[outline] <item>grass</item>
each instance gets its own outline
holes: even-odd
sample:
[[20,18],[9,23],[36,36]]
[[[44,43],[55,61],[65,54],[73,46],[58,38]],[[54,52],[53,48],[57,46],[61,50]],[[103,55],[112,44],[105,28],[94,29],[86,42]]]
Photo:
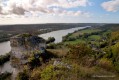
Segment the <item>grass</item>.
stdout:
[[[86,43],[88,39],[88,42],[90,42],[97,45],[98,47],[99,45],[99,41],[101,38],[101,36],[99,35],[92,35],[87,38],[83,39],[82,38],[74,40],[75,41],[65,41],[64,44],[73,44],[74,45],[80,43]],[[95,29],[89,28],[87,29],[80,30],[78,31],[73,33],[68,37],[71,38],[75,38],[79,36],[80,35],[84,36],[82,35],[85,33],[87,33],[88,34],[101,31],[100,29]],[[95,40],[93,41],[90,40]]]
[[92,35],[88,37],[88,38],[92,40],[92,39],[95,40],[100,40],[101,38],[101,36],[97,35]]
[[86,29],[79,32],[83,33],[90,33],[100,31],[99,29]]
[[74,33],[69,37],[75,37],[81,35],[79,34],[90,33],[101,31],[100,29],[86,29],[78,31]]
[[48,49],[46,50],[52,53],[52,54],[57,56],[60,57],[65,56],[68,51],[66,48],[64,49]]
[[85,41],[81,39],[78,39],[74,41],[67,41],[63,44],[74,44],[81,43],[85,43]]

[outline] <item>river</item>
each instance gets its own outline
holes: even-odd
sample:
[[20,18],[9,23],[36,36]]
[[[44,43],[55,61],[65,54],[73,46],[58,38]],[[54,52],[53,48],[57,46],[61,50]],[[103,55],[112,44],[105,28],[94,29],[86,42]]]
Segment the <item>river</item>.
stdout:
[[[61,42],[62,41],[62,37],[68,34],[69,33],[71,33],[77,30],[82,29],[89,27],[90,26],[85,26],[87,27],[79,27],[68,29],[62,30],[54,31],[47,33],[39,35],[39,36],[45,38],[43,39],[48,39],[48,37],[54,37],[55,39],[55,43]],[[10,52],[11,48],[10,45],[10,41],[6,41],[8,42],[4,42],[0,43],[0,55],[3,55],[9,52]],[[8,62],[4,64],[5,65],[0,66],[0,72],[6,72],[4,71],[13,72],[13,76],[16,76],[14,74],[18,72],[19,71],[15,72],[17,70],[11,66],[10,63],[11,62]]]
[[0,43],[0,55],[3,55],[11,51],[10,42],[11,41],[8,41]]
[[[55,39],[55,43],[61,42],[62,41],[62,37],[68,34],[69,33],[71,33],[77,30],[87,28],[85,27],[90,27],[88,26],[84,27],[78,27],[69,29],[61,30],[54,31],[46,33],[45,33],[38,36],[45,38],[43,39],[48,39],[48,37],[54,37]],[[0,43],[0,55],[3,55],[11,51],[10,42],[11,41],[8,41]]]
[[[61,42],[62,41],[62,37],[68,34],[68,33],[72,33],[77,30],[87,28],[85,27],[77,27],[75,28],[74,28],[63,30],[54,31],[47,33],[39,35],[39,36],[45,38],[43,39],[48,39],[50,37],[54,37],[55,39],[55,43]],[[88,25],[87,27],[89,27]]]

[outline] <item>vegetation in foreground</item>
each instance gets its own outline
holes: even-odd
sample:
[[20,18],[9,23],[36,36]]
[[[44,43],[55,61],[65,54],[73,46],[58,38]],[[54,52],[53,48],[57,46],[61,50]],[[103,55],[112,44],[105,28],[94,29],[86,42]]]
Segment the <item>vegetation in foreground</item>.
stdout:
[[[108,27],[108,30],[105,26],[105,29],[101,27],[92,27],[94,28],[89,28],[82,30],[76,31],[63,37],[63,42],[57,44],[53,43],[54,39],[48,39],[52,41],[48,44],[46,53],[47,52],[46,56],[35,59],[32,55],[29,59],[29,63],[34,63],[31,65],[27,64],[23,65],[23,71],[18,74],[16,78],[16,80],[59,80],[119,80],[119,50],[118,52],[119,46],[119,29],[115,28],[118,30],[113,29],[116,27]],[[38,64],[36,63],[40,63],[40,65]]]
[[5,54],[7,55],[0,55],[0,65],[1,65],[10,60],[10,53]]
[[7,72],[0,74],[0,80],[9,80],[9,79],[11,75],[11,73]]

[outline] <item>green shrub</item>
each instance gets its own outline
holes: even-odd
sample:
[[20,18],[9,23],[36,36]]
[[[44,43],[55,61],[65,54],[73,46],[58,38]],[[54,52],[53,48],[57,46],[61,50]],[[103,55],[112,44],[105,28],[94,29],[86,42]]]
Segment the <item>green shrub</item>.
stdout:
[[5,54],[7,55],[1,55],[0,58],[0,65],[1,65],[10,60],[10,53]]
[[47,44],[51,43],[55,41],[55,38],[53,37],[49,37],[47,41],[46,42]]
[[68,69],[66,67],[60,66],[54,67],[56,66],[50,65],[46,67],[41,73],[41,80],[65,80],[70,76],[68,72]]
[[49,80],[53,77],[53,73],[54,67],[51,65],[47,67],[42,71],[41,75],[41,79],[44,80]]
[[56,48],[56,44],[54,43],[49,44],[47,45],[47,49],[55,49]]
[[29,59],[28,57],[28,63],[31,68],[36,67],[36,66],[40,65],[41,61],[40,63],[40,58],[35,58],[34,54],[33,57],[32,55]]
[[16,80],[29,80],[29,77],[27,73],[25,72],[19,72],[16,78]]

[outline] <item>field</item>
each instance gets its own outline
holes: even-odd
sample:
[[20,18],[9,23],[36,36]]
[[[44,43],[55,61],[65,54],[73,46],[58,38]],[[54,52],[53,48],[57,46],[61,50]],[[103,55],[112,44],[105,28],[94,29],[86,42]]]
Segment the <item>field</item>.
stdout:
[[75,37],[81,35],[83,35],[85,33],[90,34],[91,33],[100,31],[100,29],[83,29],[85,30],[80,30],[76,32],[75,32],[69,37]]
[[90,40],[100,40],[101,38],[101,36],[97,35],[92,35],[87,38]]
[[[101,40],[102,34],[102,32],[100,35],[101,30],[99,29],[92,28],[89,28],[85,29],[76,31],[68,36],[67,39],[69,38],[70,39],[74,38],[72,39],[74,40],[68,40],[64,41],[64,44],[73,44],[84,43],[88,43],[89,42],[94,44],[99,45],[99,40]],[[105,31],[104,33],[106,33]],[[93,33],[94,33],[94,34],[93,35]],[[95,33],[96,33],[96,34],[95,35]],[[87,36],[86,37],[86,35],[87,35]]]
[[79,39],[78,39],[74,41],[67,41],[63,43],[65,44],[76,44],[81,43],[85,43],[85,40]]

